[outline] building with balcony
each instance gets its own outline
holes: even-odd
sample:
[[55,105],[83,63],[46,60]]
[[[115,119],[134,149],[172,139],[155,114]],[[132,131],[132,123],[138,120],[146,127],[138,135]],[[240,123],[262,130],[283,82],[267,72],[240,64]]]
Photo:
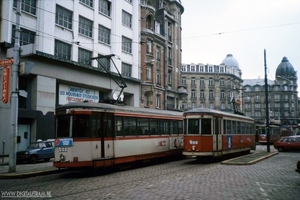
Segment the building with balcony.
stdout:
[[297,87],[298,89],[297,80],[297,73],[292,65],[285,56],[282,60],[278,67],[277,67],[275,76],[276,78],[274,81],[270,80],[267,81],[268,95],[268,99],[266,99],[265,88],[265,79],[244,79],[243,86],[243,110],[246,115],[251,117],[255,119],[258,123],[265,123],[266,117],[266,101],[268,101],[270,123],[281,123],[283,128],[294,129],[298,128],[299,118],[299,105]]
[[[199,63],[197,64],[182,64],[181,73],[181,85],[186,87],[188,95],[182,100],[182,109],[189,109],[197,107],[201,107],[220,110],[229,112],[233,112],[233,107],[232,100],[239,100],[241,97],[242,81],[242,72],[237,61],[232,54],[228,54],[223,60],[220,65],[206,64]],[[238,110],[241,110],[242,106],[240,103],[238,106]]]
[[140,106],[148,108],[171,110],[181,109],[181,101],[184,96],[186,96],[186,89],[178,84],[180,81],[181,57],[182,48],[181,47],[181,15],[183,14],[184,10],[180,0],[153,0],[155,1],[140,0],[141,16],[140,22],[141,28],[141,87]]
[[[127,104],[136,107],[140,107],[140,40],[140,2],[136,0],[118,0],[114,1],[108,0],[53,0],[49,1],[29,0],[22,0],[19,24],[16,24],[17,0],[1,1],[1,19],[0,43],[1,47],[0,56],[2,60],[11,57],[18,30],[15,28],[20,26],[20,62],[32,63],[33,67],[28,74],[20,74],[18,83],[20,96],[19,95],[18,122],[18,150],[24,149],[30,142],[39,139],[55,138],[55,128],[54,111],[57,106],[65,103],[85,100],[99,102],[109,98],[115,98],[121,91],[117,83],[112,79],[112,75],[119,82],[118,70],[120,72],[127,85],[120,97]],[[0,101],[0,141],[6,141],[4,154],[8,154],[10,148],[11,118],[11,106],[10,101],[6,102]],[[0,71],[0,80],[3,80],[4,73],[1,66]],[[4,92],[0,87],[0,93]],[[106,55],[117,55],[111,57]],[[12,96],[10,92],[8,99]],[[107,58],[112,58],[113,62]]]

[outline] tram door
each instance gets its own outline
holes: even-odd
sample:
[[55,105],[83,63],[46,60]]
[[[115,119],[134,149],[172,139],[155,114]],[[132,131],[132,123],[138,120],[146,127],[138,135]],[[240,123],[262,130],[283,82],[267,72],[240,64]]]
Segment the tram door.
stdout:
[[222,142],[221,125],[221,120],[220,118],[216,118],[212,121],[214,121],[213,139],[214,143],[213,146],[213,150],[216,151],[222,150]]
[[112,139],[114,135],[113,117],[113,114],[109,113],[103,113],[101,116],[101,125],[100,130],[101,128],[100,137],[100,157],[103,158],[111,158],[113,154],[113,141]]

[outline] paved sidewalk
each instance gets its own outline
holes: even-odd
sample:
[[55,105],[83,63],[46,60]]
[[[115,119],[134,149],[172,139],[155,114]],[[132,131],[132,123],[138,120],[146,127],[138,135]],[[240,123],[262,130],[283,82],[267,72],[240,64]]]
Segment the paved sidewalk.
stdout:
[[16,172],[8,172],[9,166],[9,158],[5,157],[3,162],[2,163],[2,158],[0,158],[0,179],[22,178],[24,178],[49,174],[63,172],[67,170],[65,169],[60,169],[60,170],[54,167],[53,166],[53,159],[48,162],[39,162],[35,164],[23,163],[25,164],[17,164],[16,167]]
[[[58,173],[67,171],[67,169],[58,169],[54,167],[53,166],[53,159],[52,159],[48,162],[41,162],[34,164],[17,164],[16,167],[16,172],[8,172],[9,167],[8,162],[9,164],[9,157],[5,157],[2,163],[2,156],[0,159],[0,179],[10,179],[24,178],[42,175],[49,174]],[[257,145],[255,151],[252,151],[252,153],[248,155],[231,159],[229,160],[223,161],[222,164],[241,165],[246,165],[253,164],[274,155],[278,154],[278,150],[274,149],[273,145],[270,146],[270,152],[267,152],[267,146],[265,145]]]

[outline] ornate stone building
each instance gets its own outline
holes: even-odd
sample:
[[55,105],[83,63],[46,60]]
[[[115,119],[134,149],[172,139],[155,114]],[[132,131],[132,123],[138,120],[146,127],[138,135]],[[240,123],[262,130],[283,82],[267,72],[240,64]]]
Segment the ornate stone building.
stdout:
[[[242,83],[243,81],[241,77],[242,76],[242,72],[237,61],[233,56],[229,53],[220,65],[206,64],[199,63],[197,64],[182,64],[181,73],[181,84],[187,88],[188,95],[183,99],[182,104],[182,109],[188,109],[196,107],[202,107],[220,110],[224,111],[233,112],[233,107],[232,100],[240,100],[241,96]],[[242,105],[240,103],[237,110],[241,110]]]
[[[297,82],[297,73],[294,68],[285,56],[282,60],[278,67],[277,66],[275,77],[277,78],[273,81],[268,79],[268,102],[270,121],[271,123],[276,122],[281,123],[284,128],[292,129],[296,129],[298,125],[299,119],[299,107],[297,87],[298,87]],[[247,116],[254,118],[258,122],[265,123],[266,115],[266,102],[265,83],[264,79],[245,79],[243,83],[243,110]]]
[[181,26],[181,16],[184,12],[184,8],[181,4],[180,0],[140,0],[141,12],[141,17],[140,21],[141,25],[141,73],[141,87],[140,106],[144,107],[160,109],[179,109],[182,96],[186,94],[184,89],[182,90],[181,86],[178,85],[180,76],[181,62]]

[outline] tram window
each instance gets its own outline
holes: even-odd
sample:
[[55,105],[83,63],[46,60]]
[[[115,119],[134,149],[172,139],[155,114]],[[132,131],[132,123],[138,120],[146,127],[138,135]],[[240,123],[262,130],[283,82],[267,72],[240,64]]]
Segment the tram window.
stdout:
[[241,122],[241,132],[242,134],[246,134],[245,126],[245,122]]
[[148,134],[149,126],[149,122],[148,118],[137,118],[137,131],[138,129],[137,134],[140,135],[148,135],[149,133]]
[[178,132],[177,134],[182,134],[183,132],[183,121],[178,121],[178,130],[177,128]]
[[199,134],[199,119],[188,119],[188,134]]
[[228,135],[232,134],[231,123],[233,121],[229,120],[226,120],[226,134],[230,134]]
[[186,129],[187,125],[187,121],[189,120],[185,119],[184,120],[184,125],[183,134],[187,135],[185,134],[187,134],[187,127]]
[[174,124],[175,122],[171,120],[169,122],[170,129],[168,130],[170,131],[169,134],[174,134]]
[[149,131],[150,129],[150,134],[153,135],[157,135],[158,133],[158,120],[156,119],[150,119],[149,122],[150,127]]
[[123,136],[124,132],[123,134],[123,128],[122,117],[115,117],[115,130],[116,136]]
[[236,127],[236,121],[231,121],[232,123],[231,122],[232,130],[232,134],[237,134],[236,130],[237,132]]
[[211,119],[201,119],[201,134],[206,134],[210,135],[212,134],[211,131]]
[[227,134],[227,128],[226,130],[227,126],[226,128],[227,120],[223,120],[223,134]]
[[57,116],[57,137],[69,137],[70,121],[70,115],[65,115],[61,116]]
[[170,121],[166,120],[160,120],[159,123],[159,134],[163,135],[164,134],[169,134],[169,123],[168,122]]
[[112,124],[113,120],[113,115],[111,114],[104,114],[103,119],[103,130],[104,136],[113,136],[114,134],[113,125],[112,127],[113,122]]
[[91,137],[93,138],[100,137],[100,123],[101,123],[100,119],[100,115],[92,115],[91,118],[91,125],[92,133]]
[[91,115],[73,115],[73,124],[72,131],[73,129],[72,137],[89,137],[90,135],[91,129],[90,131],[89,116]]
[[241,134],[241,126],[240,122],[236,122],[236,134]]
[[125,136],[128,135],[136,135],[136,118],[134,117],[126,117],[122,118],[124,119],[124,132]]

